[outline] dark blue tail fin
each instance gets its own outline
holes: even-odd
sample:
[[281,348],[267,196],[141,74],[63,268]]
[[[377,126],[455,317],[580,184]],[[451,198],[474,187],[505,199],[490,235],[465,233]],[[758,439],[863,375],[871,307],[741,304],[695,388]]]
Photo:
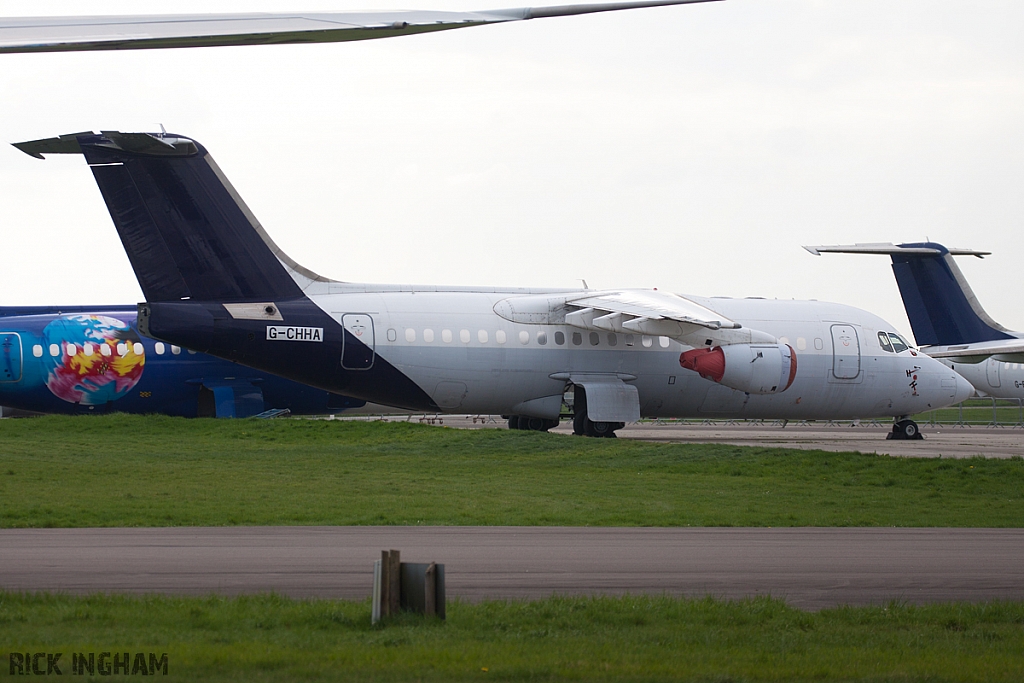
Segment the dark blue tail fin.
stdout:
[[272,243],[208,153],[199,143],[179,135],[104,133],[98,135],[89,133],[18,144],[18,148],[38,158],[47,153],[83,153],[91,168],[147,301],[155,302],[187,299],[225,301],[273,301],[301,296],[302,291],[285,265],[289,259]]
[[949,251],[943,245],[928,242],[897,245],[901,248],[924,248],[937,250],[938,254],[901,253],[897,250],[890,252],[893,269],[917,343],[923,346],[964,344],[1014,338],[1006,329],[997,323],[984,311]]

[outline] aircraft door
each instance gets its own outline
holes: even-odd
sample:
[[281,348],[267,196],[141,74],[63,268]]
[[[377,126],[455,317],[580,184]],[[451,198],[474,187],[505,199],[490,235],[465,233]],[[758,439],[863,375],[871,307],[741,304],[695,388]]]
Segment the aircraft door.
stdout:
[[344,330],[342,345],[342,355],[341,364],[344,369],[351,370],[366,370],[372,367],[375,356],[374,330],[372,318],[366,314],[343,314],[341,317]]
[[17,382],[21,380],[23,359],[22,354],[22,346],[20,334],[12,332],[0,332],[0,382]]
[[1000,377],[1000,367],[1001,363],[993,358],[991,358],[986,361],[987,380],[990,387],[997,388],[1001,386]]
[[855,328],[850,325],[831,325],[831,331],[833,346],[833,376],[838,379],[855,379],[860,373],[860,351],[858,335]]

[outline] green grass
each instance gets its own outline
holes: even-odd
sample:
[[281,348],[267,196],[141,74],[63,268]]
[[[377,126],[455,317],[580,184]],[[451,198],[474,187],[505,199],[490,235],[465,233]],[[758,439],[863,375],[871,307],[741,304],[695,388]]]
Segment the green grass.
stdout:
[[657,444],[502,430],[457,430],[401,423],[291,420],[200,420],[116,415],[0,420],[0,527],[178,526],[183,525],[398,525],[903,526],[1018,527],[1024,522],[1024,459],[925,459],[717,445]]
[[731,602],[653,597],[593,598],[554,598],[533,602],[450,603],[447,623],[403,615],[381,626],[370,626],[368,602],[293,600],[271,595],[229,598],[20,595],[0,592],[0,678],[7,673],[9,652],[63,652],[64,676],[70,673],[71,652],[115,651],[168,653],[168,679],[216,681],[306,680],[323,681],[459,680],[750,681],[826,680],[831,681],[1024,681],[1024,603],[952,604],[928,606],[843,607],[807,614],[770,597]]

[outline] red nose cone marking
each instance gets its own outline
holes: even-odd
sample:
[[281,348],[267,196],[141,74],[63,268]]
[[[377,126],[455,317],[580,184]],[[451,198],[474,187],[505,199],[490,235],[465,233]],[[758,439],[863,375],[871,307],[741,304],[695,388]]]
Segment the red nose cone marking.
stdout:
[[683,368],[697,372],[704,378],[717,382],[721,381],[725,371],[725,355],[720,347],[713,349],[695,349],[682,353],[680,357],[680,364]]

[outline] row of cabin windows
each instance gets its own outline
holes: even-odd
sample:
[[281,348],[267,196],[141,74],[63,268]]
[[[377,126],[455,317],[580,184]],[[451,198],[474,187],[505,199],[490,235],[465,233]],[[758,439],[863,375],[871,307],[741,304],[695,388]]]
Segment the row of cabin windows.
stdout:
[[[801,336],[796,339],[796,350],[801,351],[806,350],[807,346],[807,340]],[[825,347],[822,338],[814,338],[813,343],[815,350],[821,350]],[[790,340],[786,337],[780,337],[779,341],[784,344],[789,344]]]
[[[81,350],[85,356],[91,356],[96,353],[106,357],[117,356],[124,357],[130,352],[128,343],[120,342],[114,346],[107,344],[95,344],[87,342],[81,345]],[[49,353],[51,357],[58,357],[65,351],[70,356],[76,355],[79,350],[78,344],[70,343],[60,345],[55,343],[49,345]],[[154,349],[157,355],[164,355],[169,348],[171,354],[178,356],[183,348],[173,345],[168,346],[161,342],[155,342]],[[144,346],[139,342],[133,342],[131,350],[134,354],[140,356],[144,354]],[[34,357],[38,358],[44,355],[44,346],[36,344],[32,350]],[[195,351],[188,350],[188,354],[195,354]]]
[[[539,346],[547,345],[550,338],[548,332],[543,330],[536,332],[534,339]],[[599,346],[602,342],[602,335],[597,332],[590,332],[587,337],[590,346]],[[566,334],[556,330],[552,336],[555,345],[562,346],[566,344]],[[571,343],[576,346],[581,346],[585,343],[583,333],[574,331],[571,335]],[[606,333],[605,344],[613,347],[618,345],[620,336],[615,333]],[[412,343],[417,342],[417,331],[412,328],[405,328],[405,342]],[[422,338],[425,343],[432,343],[436,339],[433,329],[423,329]],[[479,330],[476,336],[478,343],[485,344],[489,342],[490,336],[487,330]],[[530,332],[523,330],[518,333],[518,340],[523,345],[528,345],[531,340]],[[505,344],[508,339],[505,331],[499,330],[494,333],[494,340],[499,344]],[[622,336],[624,345],[631,348],[635,345],[636,336],[632,334],[627,334]],[[472,336],[469,330],[464,329],[459,332],[459,340],[463,343],[470,343]],[[441,340],[445,343],[451,343],[454,337],[451,330],[441,330]],[[643,347],[650,348],[654,345],[654,338],[641,334],[640,339]],[[387,339],[392,342],[396,341],[398,335],[396,329],[387,329]],[[660,348],[668,348],[670,343],[669,337],[658,337]]]

